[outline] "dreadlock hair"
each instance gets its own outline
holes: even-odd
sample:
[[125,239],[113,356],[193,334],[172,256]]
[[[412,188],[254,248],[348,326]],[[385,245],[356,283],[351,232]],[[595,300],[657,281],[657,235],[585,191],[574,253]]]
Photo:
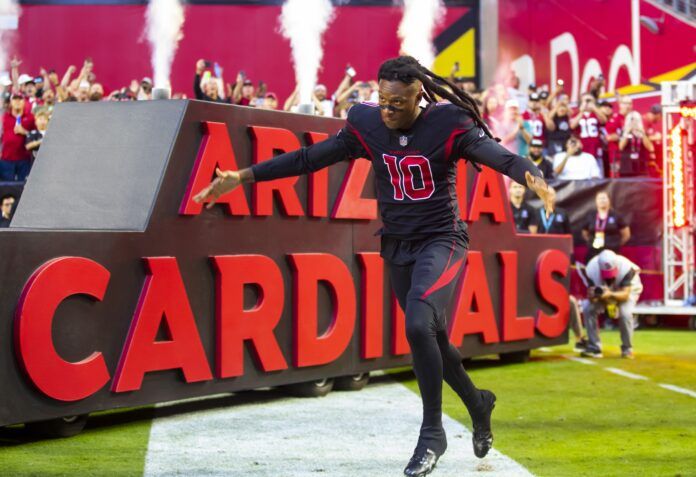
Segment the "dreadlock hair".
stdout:
[[[482,118],[476,100],[449,80],[436,74],[423,66],[414,58],[410,56],[401,56],[384,61],[381,65],[378,74],[378,81],[383,79],[387,81],[399,81],[410,85],[416,80],[421,81],[426,101],[433,103],[437,103],[437,96],[447,99],[453,104],[469,112],[478,126],[491,138],[495,138]],[[451,89],[447,89],[441,85],[446,85]]]

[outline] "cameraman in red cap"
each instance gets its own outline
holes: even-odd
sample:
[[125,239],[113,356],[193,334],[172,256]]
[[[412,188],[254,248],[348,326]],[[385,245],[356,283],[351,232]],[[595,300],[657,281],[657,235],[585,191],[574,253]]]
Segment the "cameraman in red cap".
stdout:
[[597,322],[597,315],[604,310],[609,318],[618,319],[621,336],[622,358],[634,359],[632,348],[633,320],[633,310],[643,289],[639,274],[641,269],[628,259],[610,250],[603,250],[600,254],[591,259],[587,265],[585,271],[588,283],[588,297],[583,308],[588,339],[588,343],[581,355],[586,357],[599,358],[603,357]]

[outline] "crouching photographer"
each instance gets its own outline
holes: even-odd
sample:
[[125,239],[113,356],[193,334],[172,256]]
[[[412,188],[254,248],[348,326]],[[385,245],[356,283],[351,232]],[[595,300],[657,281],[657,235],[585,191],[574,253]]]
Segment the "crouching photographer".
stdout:
[[583,309],[588,339],[588,343],[581,355],[588,357],[603,358],[597,320],[599,313],[605,312],[608,318],[619,320],[619,327],[621,335],[622,358],[633,359],[632,336],[634,327],[633,316],[633,310],[643,289],[639,274],[641,269],[628,259],[610,250],[604,250],[587,264],[585,271],[588,284],[588,298],[585,303]]

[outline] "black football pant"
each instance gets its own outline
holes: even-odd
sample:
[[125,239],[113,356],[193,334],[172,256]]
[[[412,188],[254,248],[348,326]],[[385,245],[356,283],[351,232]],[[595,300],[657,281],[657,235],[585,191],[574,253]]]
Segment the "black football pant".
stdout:
[[382,237],[382,256],[387,263],[392,287],[400,305],[405,312],[407,338],[412,352],[413,364],[423,404],[423,417],[418,446],[424,446],[442,454],[447,446],[445,434],[442,424],[442,384],[443,378],[462,400],[471,415],[479,410],[482,404],[479,392],[465,371],[459,351],[448,341],[446,309],[451,299],[466,257],[467,247],[466,239],[460,235],[436,235],[420,240],[400,240],[388,237]]

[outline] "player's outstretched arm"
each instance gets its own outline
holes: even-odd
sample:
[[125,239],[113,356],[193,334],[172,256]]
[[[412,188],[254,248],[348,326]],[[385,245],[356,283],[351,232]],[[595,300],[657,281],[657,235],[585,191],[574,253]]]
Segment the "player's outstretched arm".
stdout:
[[543,174],[531,161],[514,154],[486,135],[481,128],[475,127],[459,137],[458,149],[460,156],[487,166],[511,178],[520,184],[525,185],[535,192],[543,202],[548,217],[552,211],[552,207],[547,184],[542,178]]
[[305,174],[319,170],[340,161],[364,155],[364,151],[353,144],[358,140],[353,138],[345,129],[323,141],[310,146],[282,154],[272,159],[261,162],[248,168],[237,171],[216,169],[216,177],[209,185],[194,196],[194,201],[199,203],[208,201],[212,198],[206,207],[211,208],[220,196],[233,190],[242,183],[266,181]]
[[239,171],[235,171],[229,170],[223,171],[216,167],[216,178],[205,188],[196,194],[193,199],[197,203],[209,201],[205,208],[211,208],[220,196],[233,190],[241,184],[254,181],[253,173],[250,168],[243,169]]

